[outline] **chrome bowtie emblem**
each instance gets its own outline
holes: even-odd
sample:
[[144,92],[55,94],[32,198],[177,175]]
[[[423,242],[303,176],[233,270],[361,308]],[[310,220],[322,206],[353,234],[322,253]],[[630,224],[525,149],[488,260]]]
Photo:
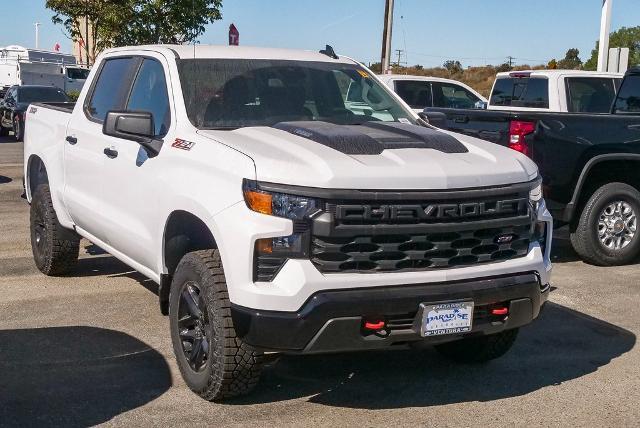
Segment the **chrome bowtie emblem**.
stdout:
[[498,244],[504,244],[512,242],[514,238],[514,235],[510,234],[506,234],[508,235],[502,235],[498,236],[495,238],[495,242]]

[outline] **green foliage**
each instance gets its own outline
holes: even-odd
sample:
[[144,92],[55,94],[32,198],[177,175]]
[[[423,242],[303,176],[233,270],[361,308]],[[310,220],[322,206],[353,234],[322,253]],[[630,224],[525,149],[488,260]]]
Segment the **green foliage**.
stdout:
[[205,30],[205,25],[221,18],[222,0],[46,0],[46,7],[54,11],[53,24],[63,24],[71,40],[78,41],[83,31],[79,25],[79,19],[86,16],[93,29],[93,40],[88,44],[96,50],[89,55],[93,60],[96,53],[105,48],[117,46],[164,43],[188,43],[196,40]]
[[75,102],[79,98],[80,92],[81,91],[76,90],[72,90],[68,92],[67,91],[67,96],[68,96],[70,100]]
[[557,68],[562,69],[573,70],[582,68],[582,61],[579,57],[579,50],[575,48],[570,48],[566,53],[565,58],[557,62]]
[[510,64],[505,62],[497,67],[497,72],[507,72],[512,70],[513,68]]
[[558,64],[556,60],[557,59],[552,59],[548,62],[547,67],[547,68],[553,70],[558,68]]
[[[629,67],[637,66],[640,65],[640,26],[634,27],[623,27],[618,30],[611,33],[609,44],[610,48],[624,47],[629,48]],[[584,69],[589,70],[596,70],[597,66],[599,43],[597,40],[594,49],[592,50],[590,59],[585,62]]]
[[111,41],[113,46],[164,43],[184,44],[194,41],[205,31],[205,25],[213,22],[222,18],[220,10],[222,5],[222,0],[127,0],[127,6],[105,30],[100,36]]

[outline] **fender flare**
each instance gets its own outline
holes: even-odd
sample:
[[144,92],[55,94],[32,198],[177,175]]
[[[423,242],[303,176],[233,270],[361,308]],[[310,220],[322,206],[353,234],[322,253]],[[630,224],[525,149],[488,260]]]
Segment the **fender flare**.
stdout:
[[625,160],[640,161],[640,154],[626,153],[613,153],[609,154],[603,154],[595,156],[587,161],[582,170],[579,176],[574,189],[572,197],[569,203],[567,204],[563,214],[563,220],[567,222],[572,221],[576,211],[583,187],[592,168],[599,163],[606,161],[617,160]]

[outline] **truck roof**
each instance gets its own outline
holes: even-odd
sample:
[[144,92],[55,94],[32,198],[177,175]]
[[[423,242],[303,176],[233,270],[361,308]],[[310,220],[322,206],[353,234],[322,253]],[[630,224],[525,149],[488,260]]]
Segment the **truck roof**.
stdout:
[[623,77],[623,73],[603,72],[594,71],[578,70],[557,69],[555,70],[520,70],[508,72],[501,72],[497,73],[496,78],[513,77],[514,73],[516,75],[528,74],[532,76],[551,77],[561,75],[566,75],[582,77]]
[[337,60],[316,51],[244,46],[208,45],[185,45],[177,45],[163,44],[161,45],[148,45],[114,48],[106,50],[105,54],[131,51],[150,50],[176,56],[182,59],[205,58],[236,59],[265,59],[288,60],[342,63],[354,64],[353,60],[345,56],[341,56]]

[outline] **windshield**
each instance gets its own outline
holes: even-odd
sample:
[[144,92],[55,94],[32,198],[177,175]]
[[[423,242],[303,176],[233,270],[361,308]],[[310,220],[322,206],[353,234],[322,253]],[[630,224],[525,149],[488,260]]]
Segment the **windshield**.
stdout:
[[368,121],[375,121],[415,123],[414,118],[365,70],[354,64],[275,60],[211,59],[189,59],[178,61],[179,73],[188,116],[193,124],[200,129],[230,129],[248,126],[269,126],[286,121],[324,121],[339,124],[358,124]]
[[89,70],[88,69],[78,68],[67,68],[66,70],[68,78],[73,79],[77,79],[86,80],[88,76],[89,72]]
[[65,93],[61,89],[54,87],[21,87],[18,91],[18,102],[22,103],[45,102],[65,102],[69,100]]

